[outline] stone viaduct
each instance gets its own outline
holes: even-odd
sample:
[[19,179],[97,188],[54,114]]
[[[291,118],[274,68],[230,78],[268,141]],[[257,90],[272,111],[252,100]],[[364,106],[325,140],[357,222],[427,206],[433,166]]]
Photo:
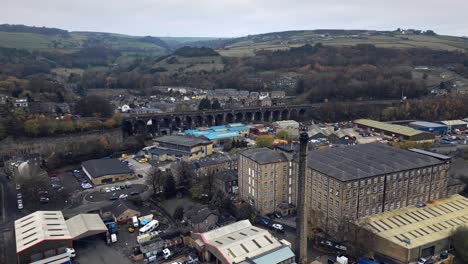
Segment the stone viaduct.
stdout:
[[240,122],[246,123],[263,122],[269,122],[292,119],[299,120],[305,117],[313,107],[312,105],[281,105],[283,106],[260,107],[250,107],[233,109],[215,110],[208,110],[147,114],[130,114],[126,115],[123,121],[122,128],[125,132],[130,134],[147,133],[151,133],[157,135],[168,134],[176,130],[182,130],[191,129],[196,127],[222,125],[229,123]]

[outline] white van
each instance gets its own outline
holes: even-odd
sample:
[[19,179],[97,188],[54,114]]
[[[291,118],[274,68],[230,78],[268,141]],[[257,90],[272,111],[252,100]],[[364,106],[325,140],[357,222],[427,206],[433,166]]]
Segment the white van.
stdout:
[[133,226],[136,228],[140,227],[139,226],[139,222],[137,216],[133,216],[132,218]]

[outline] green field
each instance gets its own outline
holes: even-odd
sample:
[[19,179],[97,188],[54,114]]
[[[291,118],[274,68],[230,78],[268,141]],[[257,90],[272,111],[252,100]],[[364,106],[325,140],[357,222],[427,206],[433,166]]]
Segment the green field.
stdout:
[[257,35],[241,38],[237,41],[221,49],[216,50],[223,56],[253,56],[255,51],[266,50],[278,50],[301,46],[307,44],[312,44],[321,43],[325,45],[340,46],[347,46],[361,44],[372,44],[378,47],[391,48],[427,48],[437,50],[461,51],[465,52],[468,51],[468,39],[464,38],[448,36],[407,35],[396,34],[392,36],[375,34],[354,36],[348,35],[328,35],[318,34],[311,31],[271,33],[264,35]]

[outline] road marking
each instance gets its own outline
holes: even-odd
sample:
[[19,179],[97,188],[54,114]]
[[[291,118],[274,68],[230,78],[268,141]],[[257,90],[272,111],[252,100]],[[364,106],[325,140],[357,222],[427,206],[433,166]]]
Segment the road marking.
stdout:
[[4,187],[2,183],[0,186],[1,193],[2,205],[2,223],[5,223],[5,216],[6,218],[5,211],[5,202]]

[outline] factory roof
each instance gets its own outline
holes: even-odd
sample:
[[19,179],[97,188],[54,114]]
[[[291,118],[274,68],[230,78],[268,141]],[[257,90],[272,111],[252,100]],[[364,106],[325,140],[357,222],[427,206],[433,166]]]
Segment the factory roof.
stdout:
[[416,122],[411,122],[410,125],[411,125],[419,127],[438,128],[445,128],[446,126],[447,125],[436,123],[424,121],[414,121]]
[[164,143],[178,145],[179,145],[187,147],[193,147],[201,145],[206,145],[212,143],[207,141],[195,138],[186,137],[182,136],[165,136],[157,138],[153,140],[157,142]]
[[290,247],[286,246],[282,246],[282,247],[274,249],[264,253],[259,256],[252,258],[251,258],[247,261],[242,262],[239,264],[266,264],[277,263],[281,263],[295,257],[295,255],[292,251]]
[[275,249],[282,247],[282,244],[266,230],[253,226],[248,220],[238,221],[238,222],[209,231],[202,234],[194,234],[197,241],[198,237],[203,241],[198,241],[198,242],[206,245],[210,251],[210,249],[215,251],[223,256],[228,263],[240,263],[248,258],[250,259]]
[[440,123],[441,123],[448,126],[452,126],[463,125],[461,126],[465,125],[465,127],[468,123],[462,120],[447,120],[443,121],[440,121]]
[[468,227],[468,199],[460,195],[456,194],[448,198],[434,201],[421,208],[411,207],[406,207],[368,217],[362,220],[361,224],[367,229],[379,236],[398,245],[409,249],[431,244],[440,240],[450,237],[455,230],[461,226]]
[[65,222],[64,216],[61,211],[37,211],[15,221],[14,224],[15,228],[16,244],[17,253],[22,251],[46,240],[71,240],[72,237]]
[[93,159],[95,160],[90,160],[82,162],[82,166],[85,171],[90,177],[95,178],[110,175],[129,174],[133,172],[129,167],[117,159]]
[[357,124],[375,128],[393,133],[406,136],[413,136],[421,134],[427,133],[429,132],[425,132],[417,130],[416,129],[404,126],[391,124],[383,122],[373,120],[365,119],[359,119],[354,121],[355,124]]
[[430,156],[405,150],[390,147],[380,143],[371,143],[358,145],[334,148],[323,150],[311,151],[308,156],[308,167],[319,172],[342,181],[350,181],[375,176],[439,164],[444,162]]
[[244,156],[258,163],[263,164],[273,163],[280,162],[286,162],[288,161],[287,157],[283,153],[279,151],[275,151],[268,148],[254,148],[256,149],[251,149],[240,152],[240,155]]
[[85,237],[98,234],[107,232],[108,229],[98,214],[80,214],[66,220],[66,224],[70,233],[71,237],[75,240]]
[[209,133],[202,135],[204,137],[209,140],[230,139],[229,138],[241,137],[240,133],[236,132],[212,132],[214,133]]
[[423,150],[419,149],[412,148],[414,149],[407,149],[410,151],[426,155],[442,160],[450,160],[453,159],[449,156],[444,155],[436,153]]

